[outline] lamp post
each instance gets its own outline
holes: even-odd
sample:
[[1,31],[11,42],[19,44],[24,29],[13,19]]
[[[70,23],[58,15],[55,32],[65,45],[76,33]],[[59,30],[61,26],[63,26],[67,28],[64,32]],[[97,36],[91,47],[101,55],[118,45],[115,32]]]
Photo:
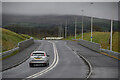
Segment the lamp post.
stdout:
[[110,39],[111,37],[110,42],[110,49],[112,52],[112,39],[113,27],[113,20],[111,20],[111,35]]
[[67,36],[67,21],[66,19],[65,28],[65,39]]
[[[93,38],[92,34],[93,22],[93,17],[91,17],[91,41],[92,43],[92,38]],[[89,4],[93,5],[95,3],[92,2]],[[92,15],[91,14],[91,16],[92,16]]]
[[76,33],[77,21],[77,16],[75,19],[75,40],[76,38]]
[[82,41],[83,39],[83,11],[85,10],[81,10],[82,12]]
[[93,17],[91,17],[91,43],[92,41],[92,34],[93,22]]

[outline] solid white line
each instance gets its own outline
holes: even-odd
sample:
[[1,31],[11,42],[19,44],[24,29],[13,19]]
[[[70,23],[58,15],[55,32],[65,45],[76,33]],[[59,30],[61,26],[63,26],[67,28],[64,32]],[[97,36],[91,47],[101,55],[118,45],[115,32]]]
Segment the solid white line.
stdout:
[[89,68],[90,71],[87,77],[86,76],[87,79],[90,78],[90,77],[92,73],[92,67],[90,63],[86,58],[79,54],[87,63],[88,64],[90,69]]
[[[64,44],[70,51],[75,52],[73,51],[72,50],[71,48],[67,46],[66,41]],[[79,54],[78,56],[76,52],[75,54],[79,60]]]
[[33,78],[37,78],[39,76],[44,74],[45,73],[46,73],[54,68],[57,64],[59,60],[59,58],[56,46],[54,42],[48,41],[53,44],[54,56],[54,60],[52,64],[47,68],[39,72],[28,77],[25,79]]
[[[34,77],[31,78],[35,78],[45,73],[46,73],[52,69],[57,65],[59,58],[58,59],[58,54],[56,54],[57,58],[57,59],[56,63],[50,68],[45,70],[47,71],[40,73],[42,74],[39,74]],[[54,42],[53,44],[54,46],[54,52],[57,53],[56,47]]]
[[90,63],[86,58],[79,54],[79,55],[74,51],[72,51],[72,49],[66,45],[67,48],[79,56],[82,57],[83,60],[88,64],[89,68],[89,73],[87,77],[86,76],[87,79],[90,78],[90,77],[92,73],[92,67]]

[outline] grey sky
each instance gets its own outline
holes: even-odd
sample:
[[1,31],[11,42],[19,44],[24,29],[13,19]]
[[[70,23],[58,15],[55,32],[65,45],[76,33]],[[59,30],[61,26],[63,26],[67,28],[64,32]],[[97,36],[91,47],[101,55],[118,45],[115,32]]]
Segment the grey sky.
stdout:
[[2,3],[0,1],[0,26],[2,26]]
[[119,2],[120,0],[2,0],[2,2]]
[[10,14],[28,15],[40,15],[55,14],[64,14],[62,15],[66,14],[70,15],[71,14],[76,15],[80,15],[82,14],[81,10],[83,9],[84,11],[84,15],[88,16],[92,16],[101,18],[112,19],[116,19],[114,20],[118,19],[118,3],[116,2],[95,2],[94,4],[90,4],[90,2],[3,2],[3,7],[2,5],[3,13]]

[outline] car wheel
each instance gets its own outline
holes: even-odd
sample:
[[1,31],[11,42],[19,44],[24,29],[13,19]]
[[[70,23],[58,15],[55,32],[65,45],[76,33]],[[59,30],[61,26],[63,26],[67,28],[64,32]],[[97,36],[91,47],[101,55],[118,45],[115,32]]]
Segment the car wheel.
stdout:
[[33,67],[33,64],[30,63],[29,66],[32,67]]
[[47,66],[49,66],[49,63],[47,63]]

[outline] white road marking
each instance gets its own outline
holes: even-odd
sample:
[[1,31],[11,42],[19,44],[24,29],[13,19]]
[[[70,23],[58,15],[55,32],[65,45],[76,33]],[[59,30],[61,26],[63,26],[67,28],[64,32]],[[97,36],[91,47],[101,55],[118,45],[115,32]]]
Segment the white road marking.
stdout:
[[54,56],[54,60],[52,64],[47,68],[37,73],[27,77],[28,78],[22,79],[24,80],[28,79],[37,78],[37,77],[42,75],[42,74],[46,73],[54,68],[57,64],[59,60],[59,58],[56,46],[54,42],[50,41],[47,41],[53,44]]
[[[92,67],[90,63],[86,58],[79,54],[79,55],[74,51],[72,51],[72,49],[66,45],[66,47],[77,55],[79,56],[88,64],[89,68],[89,73],[87,77],[86,76],[87,79],[91,77],[90,76],[92,75]],[[66,44],[66,43],[65,42],[65,44]]]
[[[64,44],[71,52],[72,49],[71,48],[67,46],[66,41]],[[79,60],[79,54],[78,56],[76,52],[75,54]],[[72,52],[74,52],[73,50]]]

